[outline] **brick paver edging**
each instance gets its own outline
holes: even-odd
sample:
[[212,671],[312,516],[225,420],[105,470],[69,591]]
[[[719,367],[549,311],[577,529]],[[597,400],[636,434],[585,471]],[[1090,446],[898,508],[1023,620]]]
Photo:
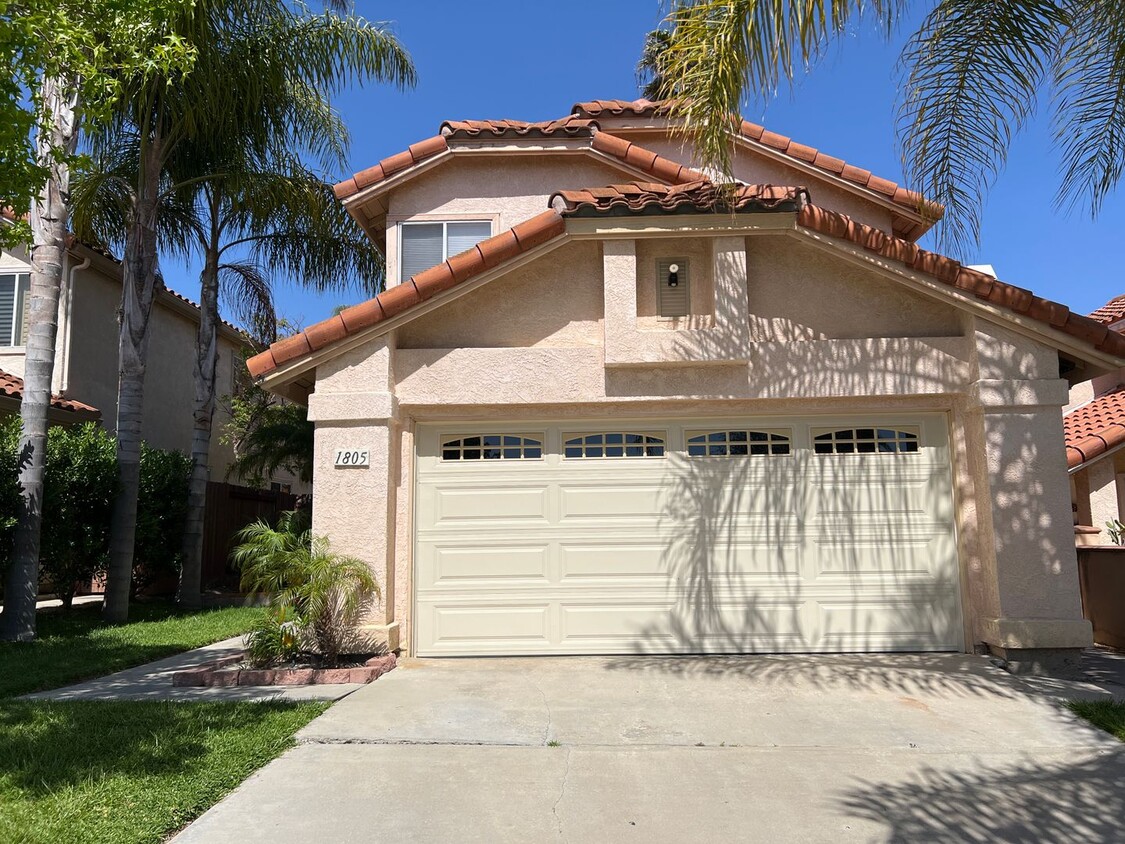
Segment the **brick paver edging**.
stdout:
[[363,667],[326,669],[299,668],[249,669],[228,667],[244,661],[244,655],[233,655],[199,667],[173,672],[171,684],[175,687],[285,686],[332,684],[362,684],[369,683],[396,667],[396,657],[392,654],[370,658]]

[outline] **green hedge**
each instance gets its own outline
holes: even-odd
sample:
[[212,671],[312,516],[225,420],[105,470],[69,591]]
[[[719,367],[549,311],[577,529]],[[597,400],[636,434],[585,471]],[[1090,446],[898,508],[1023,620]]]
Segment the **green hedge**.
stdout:
[[[39,575],[67,602],[77,586],[104,572],[108,561],[109,530],[112,508],[117,489],[117,470],[114,439],[94,423],[50,427],[48,438]],[[182,535],[187,509],[191,459],[180,452],[154,449],[143,446],[134,561],[134,582],[143,585],[180,568]],[[0,571],[8,566],[13,550],[15,518],[19,502],[18,465],[19,417],[12,417],[0,423]]]

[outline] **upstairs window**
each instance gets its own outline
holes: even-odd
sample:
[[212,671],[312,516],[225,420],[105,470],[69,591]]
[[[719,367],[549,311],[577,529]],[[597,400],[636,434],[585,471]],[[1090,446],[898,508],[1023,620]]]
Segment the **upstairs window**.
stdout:
[[814,451],[818,454],[908,453],[916,453],[919,449],[918,429],[880,428],[856,428],[849,429],[813,431]]
[[487,221],[449,222],[405,222],[400,224],[400,281],[404,281],[421,272],[437,265],[451,257],[469,249],[491,236],[491,223]]
[[0,276],[0,347],[17,347],[25,345],[27,338],[30,292],[30,274],[5,274]]

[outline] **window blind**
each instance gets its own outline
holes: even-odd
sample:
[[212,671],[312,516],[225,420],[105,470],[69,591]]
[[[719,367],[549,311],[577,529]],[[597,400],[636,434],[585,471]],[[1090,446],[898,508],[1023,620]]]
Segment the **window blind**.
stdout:
[[442,262],[445,257],[443,251],[444,227],[442,223],[402,225],[401,233],[400,279],[404,281],[421,272]]
[[491,236],[491,224],[487,222],[451,222],[447,224],[448,242],[447,258],[458,254],[471,248],[481,241]]

